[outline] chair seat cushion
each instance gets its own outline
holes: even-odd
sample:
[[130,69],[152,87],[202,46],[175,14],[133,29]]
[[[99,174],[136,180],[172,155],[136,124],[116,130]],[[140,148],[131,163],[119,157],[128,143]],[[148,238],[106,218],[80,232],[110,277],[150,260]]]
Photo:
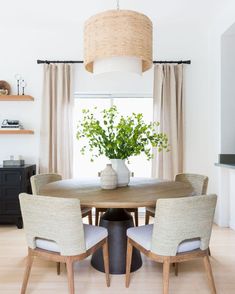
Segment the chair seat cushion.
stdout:
[[60,251],[59,247],[56,242],[49,240],[46,239],[36,238],[35,243],[36,243],[36,247],[40,249],[43,249],[49,251],[56,252],[60,252]]
[[108,236],[108,232],[107,229],[102,227],[96,226],[91,225],[83,224],[84,228],[84,233],[86,248],[86,250],[90,249],[90,248],[98,243],[104,239]]
[[190,239],[192,240],[188,240],[181,243],[178,247],[177,253],[182,253],[195,250],[200,248],[201,243],[200,239]]
[[149,225],[141,226],[129,228],[127,231],[127,236],[140,245],[144,248],[148,250],[152,249],[151,248],[152,236],[153,228],[153,224]]
[[[153,229],[153,224],[149,225],[148,225],[130,228],[127,231],[127,236],[147,250],[151,250],[151,246]],[[192,240],[183,241],[178,247],[177,253],[181,253],[195,250],[200,248],[201,241],[198,239],[190,239]]]
[[[108,236],[108,233],[106,228],[83,224],[84,230],[84,234],[86,250],[90,249],[92,247],[104,239]],[[36,238],[35,243],[36,241],[36,247],[42,249],[54,252],[60,252],[60,249],[57,243],[51,240]]]

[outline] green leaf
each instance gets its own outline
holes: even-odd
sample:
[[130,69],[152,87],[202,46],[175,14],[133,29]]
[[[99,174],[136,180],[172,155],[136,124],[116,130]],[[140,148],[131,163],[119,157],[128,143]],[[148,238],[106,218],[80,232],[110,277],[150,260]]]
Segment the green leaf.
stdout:
[[[158,131],[159,123],[157,122],[152,122],[148,124],[144,122],[142,113],[137,114],[133,113],[129,116],[120,116],[116,106],[101,111],[102,119],[96,119],[97,107],[94,108],[94,113],[87,109],[82,109],[83,117],[78,123],[76,138],[80,141],[87,137],[90,152],[94,152],[92,155],[92,162],[96,156],[104,155],[110,158],[114,158],[127,159],[131,156],[136,156],[143,152],[149,161],[152,158],[151,147],[156,147],[159,152],[164,150],[169,151],[169,147],[167,135]],[[85,145],[81,150],[81,154],[85,154],[86,150]]]

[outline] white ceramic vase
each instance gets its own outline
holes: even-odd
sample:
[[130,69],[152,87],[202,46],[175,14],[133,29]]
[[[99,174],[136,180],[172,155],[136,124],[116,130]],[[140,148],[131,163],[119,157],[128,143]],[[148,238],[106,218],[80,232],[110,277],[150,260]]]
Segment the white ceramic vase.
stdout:
[[117,175],[117,186],[120,187],[127,186],[129,184],[130,180],[130,172],[128,168],[125,163],[125,160],[119,159],[111,159],[112,166],[115,171],[116,171]]
[[112,169],[112,164],[107,164],[105,169],[103,171],[102,170],[100,174],[101,180],[100,178],[101,188],[103,189],[107,189],[107,190],[111,189],[115,189],[117,186],[117,174],[113,168]]

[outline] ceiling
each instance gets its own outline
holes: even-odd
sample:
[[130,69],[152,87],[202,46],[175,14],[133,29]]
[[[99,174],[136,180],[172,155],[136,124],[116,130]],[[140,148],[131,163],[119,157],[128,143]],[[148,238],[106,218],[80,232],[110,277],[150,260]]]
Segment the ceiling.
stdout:
[[[27,0],[8,0],[1,3],[1,14],[0,23],[1,27],[19,27],[23,26],[34,27],[47,27],[50,25],[62,26],[73,23],[84,22],[88,17],[101,11],[116,8],[116,0],[41,0],[37,1]],[[120,9],[129,9],[138,11],[148,15],[155,23],[168,22],[199,22],[197,23],[207,22],[223,7],[232,0],[148,0],[120,0]]]

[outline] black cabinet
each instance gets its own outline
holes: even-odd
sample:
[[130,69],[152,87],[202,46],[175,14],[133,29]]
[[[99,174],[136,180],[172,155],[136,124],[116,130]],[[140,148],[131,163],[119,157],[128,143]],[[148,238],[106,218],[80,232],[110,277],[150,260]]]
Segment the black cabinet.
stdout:
[[0,223],[15,223],[18,228],[22,228],[22,220],[19,202],[19,198],[18,197],[20,193],[24,192],[32,194],[30,180],[31,176],[36,174],[36,165],[25,165],[20,167],[6,167],[0,166]]

